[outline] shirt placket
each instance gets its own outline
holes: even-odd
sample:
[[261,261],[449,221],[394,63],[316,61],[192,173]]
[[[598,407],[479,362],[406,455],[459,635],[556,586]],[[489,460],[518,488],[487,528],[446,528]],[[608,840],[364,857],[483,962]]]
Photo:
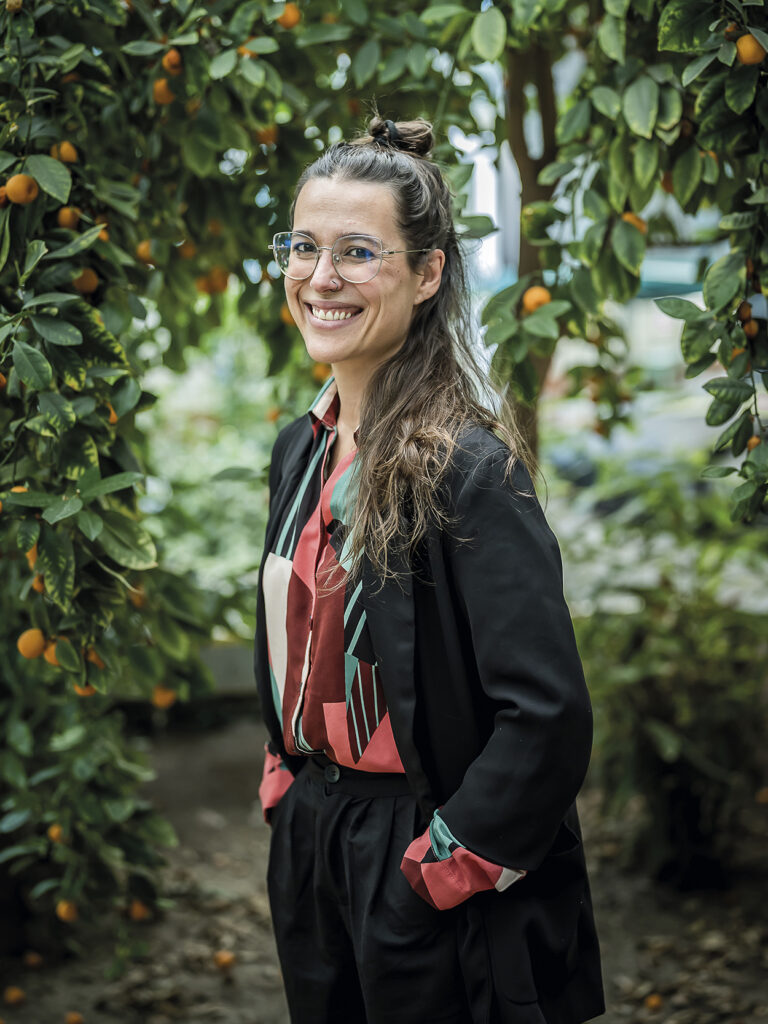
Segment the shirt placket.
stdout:
[[[315,584],[312,591],[312,600],[309,617],[307,641],[300,688],[293,717],[292,726],[293,736],[296,749],[308,753],[314,752],[303,740],[303,733],[301,724],[306,688],[311,668],[311,653],[316,602],[317,598]],[[325,528],[323,517],[323,492],[328,481],[323,482],[325,477],[325,467],[329,454],[330,449],[335,440],[337,432],[337,426],[326,427],[329,435],[327,439],[324,455],[319,469],[321,484],[317,513],[320,518],[320,539]],[[315,577],[321,555],[322,543],[315,554],[314,567]]]

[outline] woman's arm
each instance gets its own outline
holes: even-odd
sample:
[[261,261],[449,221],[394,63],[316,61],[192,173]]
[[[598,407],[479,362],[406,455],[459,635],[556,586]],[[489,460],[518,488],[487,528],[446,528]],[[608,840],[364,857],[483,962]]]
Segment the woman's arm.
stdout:
[[[501,872],[502,867],[522,873],[536,869],[552,847],[565,816],[582,783],[588,765],[592,739],[591,707],[562,585],[562,565],[558,545],[535,496],[529,474],[519,462],[512,476],[512,486],[503,478],[507,449],[500,447],[472,467],[456,494],[457,536],[472,538],[470,543],[450,540],[447,556],[462,614],[470,634],[479,680],[486,695],[498,706],[492,735],[468,769],[459,788],[437,812],[437,832],[446,831],[442,852],[465,850]],[[424,878],[427,861],[439,860],[441,851],[433,821],[430,849],[424,849],[424,835],[409,847],[402,868],[419,891],[412,861],[420,861],[419,875]]]

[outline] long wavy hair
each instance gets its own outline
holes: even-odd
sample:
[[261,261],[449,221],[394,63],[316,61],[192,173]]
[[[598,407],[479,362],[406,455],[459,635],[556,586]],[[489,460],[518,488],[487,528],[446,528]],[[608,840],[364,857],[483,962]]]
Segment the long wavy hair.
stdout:
[[[369,122],[367,135],[331,145],[299,176],[289,217],[292,227],[297,198],[307,181],[320,178],[381,184],[393,192],[398,225],[408,249],[441,248],[446,256],[440,284],[435,294],[416,306],[407,335],[400,349],[375,369],[362,396],[357,455],[353,462],[354,481],[344,562],[351,578],[359,574],[365,553],[381,583],[401,576],[393,566],[393,553],[406,553],[407,565],[431,522],[445,529],[453,525],[444,501],[442,484],[461,431],[470,423],[491,429],[511,450],[504,470],[507,479],[520,459],[533,479],[539,468],[517,425],[514,410],[506,393],[497,389],[476,361],[476,328],[472,314],[465,259],[453,223],[453,196],[438,164],[429,158],[433,143],[432,125],[424,120],[389,122],[375,114]],[[410,268],[417,273],[428,254],[408,254]]]

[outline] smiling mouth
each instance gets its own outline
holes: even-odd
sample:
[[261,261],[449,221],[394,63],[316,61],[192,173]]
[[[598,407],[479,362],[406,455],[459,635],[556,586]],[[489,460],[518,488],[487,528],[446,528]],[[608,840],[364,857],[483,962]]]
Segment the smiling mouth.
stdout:
[[305,303],[305,305],[315,319],[325,322],[339,322],[347,321],[357,316],[363,311],[357,307],[325,309],[315,306],[310,303]]

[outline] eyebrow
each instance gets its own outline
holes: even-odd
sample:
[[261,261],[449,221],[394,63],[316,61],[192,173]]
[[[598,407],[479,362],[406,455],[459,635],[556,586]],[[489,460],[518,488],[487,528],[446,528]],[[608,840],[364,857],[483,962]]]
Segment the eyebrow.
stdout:
[[[347,231],[336,237],[353,236],[379,237],[372,235],[369,231],[356,230],[352,231]],[[304,234],[316,241],[316,237],[312,231],[294,227],[291,231]]]

